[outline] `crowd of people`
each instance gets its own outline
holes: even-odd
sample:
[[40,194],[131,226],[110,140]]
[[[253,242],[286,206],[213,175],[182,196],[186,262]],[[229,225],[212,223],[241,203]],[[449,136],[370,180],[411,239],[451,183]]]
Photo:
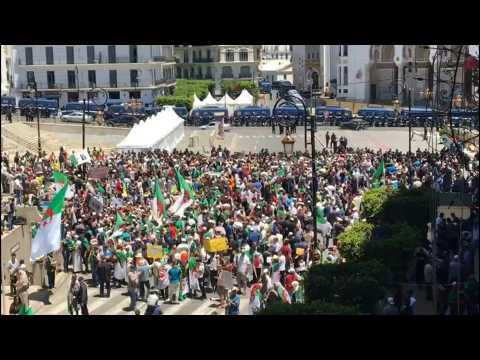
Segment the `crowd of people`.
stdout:
[[[259,153],[231,153],[228,149],[212,148],[210,157],[186,150],[111,153],[106,155],[101,149],[88,149],[92,162],[87,167],[107,167],[107,177],[95,180],[87,178],[88,170],[81,166],[75,168],[65,150],[38,158],[32,154],[15,155],[13,163],[6,153],[2,158],[2,171],[11,175],[2,179],[2,188],[13,186],[12,206],[28,205],[41,207],[52,199],[55,187],[51,178],[53,171],[65,172],[70,180],[70,195],[66,197],[62,220],[62,247],[57,256],[56,266],[74,272],[68,294],[70,314],[88,314],[86,273],[92,273],[91,286],[99,287],[100,296],[110,296],[111,287],[126,287],[131,300],[130,309],[138,312],[138,300],[147,302],[147,314],[161,314],[160,300],[175,304],[187,297],[207,298],[207,293],[218,294],[219,306],[229,314],[240,314],[240,295],[249,295],[249,313],[254,314],[272,302],[291,303],[303,301],[303,277],[309,266],[320,261],[340,262],[342,243],[336,239],[347,226],[360,220],[361,194],[372,186],[372,178],[381,161],[394,167],[395,171],[386,170],[382,182],[392,188],[429,186],[446,192],[461,189],[478,201],[478,156],[468,164],[469,174],[465,179],[459,171],[460,164],[454,156],[446,152],[435,154],[418,151],[410,158],[399,151],[379,151],[347,148],[347,142],[344,138],[340,147],[332,134],[329,146],[316,153],[318,191],[314,200],[311,193],[312,182],[310,160],[307,154],[298,152],[289,157],[263,150]],[[463,249],[462,260],[458,258],[459,250],[447,236],[449,225],[438,219],[436,225],[442,250],[436,262],[461,261],[464,274],[470,281],[472,272],[472,252]],[[175,175],[177,170],[191,186],[195,195],[190,206],[182,214],[172,214],[168,211],[181,193]],[[166,215],[161,222],[154,219],[151,206],[157,178],[166,203]],[[226,237],[229,249],[221,252],[207,252],[204,241],[218,237]],[[324,215],[327,223],[319,225],[318,242],[314,244],[312,204]],[[154,259],[148,256],[148,245],[161,245],[163,256]],[[465,281],[454,273],[447,274],[446,284]],[[422,252],[431,258],[431,248],[427,240]],[[102,206],[92,206],[92,198],[99,200]],[[42,260],[55,264],[51,254]],[[474,230],[469,225],[465,222],[463,229]]]

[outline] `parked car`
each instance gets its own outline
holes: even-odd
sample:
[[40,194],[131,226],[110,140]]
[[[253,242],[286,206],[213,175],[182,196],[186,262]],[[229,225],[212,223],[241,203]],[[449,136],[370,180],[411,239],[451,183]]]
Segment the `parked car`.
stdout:
[[366,121],[361,119],[351,119],[353,120],[342,122],[340,124],[340,128],[344,129],[357,130],[366,129],[369,125],[370,124]]
[[[77,111],[72,112],[67,114],[64,114],[60,117],[61,121],[66,122],[71,122],[82,123],[83,119],[83,112]],[[92,115],[86,114],[85,115],[85,121],[86,123],[90,123],[94,121],[94,117]]]
[[210,122],[206,125],[204,125],[199,128],[203,130],[207,129],[211,129],[215,128],[216,124],[216,122]]
[[120,115],[113,118],[106,120],[106,125],[114,127],[115,126],[134,126],[132,125],[139,122],[138,118],[132,115]]

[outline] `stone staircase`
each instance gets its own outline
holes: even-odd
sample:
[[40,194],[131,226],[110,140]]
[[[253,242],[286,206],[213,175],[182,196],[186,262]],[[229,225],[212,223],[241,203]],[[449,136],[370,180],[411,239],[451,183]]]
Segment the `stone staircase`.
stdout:
[[[5,141],[5,144],[7,144],[15,150],[22,150],[24,149],[34,153],[38,152],[38,141],[37,130],[35,127],[31,127],[24,123],[20,122],[13,122],[15,123],[2,124],[1,130],[2,132],[2,137]],[[45,150],[47,153],[58,150],[58,143],[52,134],[41,132],[41,142],[42,150]]]

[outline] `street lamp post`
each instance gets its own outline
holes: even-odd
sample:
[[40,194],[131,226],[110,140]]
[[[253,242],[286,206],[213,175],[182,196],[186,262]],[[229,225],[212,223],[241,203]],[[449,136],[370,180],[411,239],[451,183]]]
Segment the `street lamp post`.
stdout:
[[38,92],[37,85],[36,81],[33,81],[29,86],[31,92],[33,89],[36,103],[37,123],[37,127],[38,147],[38,152],[39,160],[41,157],[41,146],[40,127],[40,114],[38,104]]
[[[311,145],[312,149],[311,154],[312,182],[311,190],[312,204],[311,209],[313,221],[313,230],[314,234],[313,243],[313,251],[318,247],[318,232],[316,220],[317,216],[316,196],[317,192],[317,179],[315,159],[315,116],[310,116]],[[276,115],[276,110],[279,105],[286,105],[284,104],[292,105],[298,109],[299,111],[300,105],[303,110],[303,118],[305,127],[307,127],[307,116],[308,112],[304,99],[297,96],[286,94],[277,100],[272,110],[272,114]],[[283,122],[283,120],[279,120],[275,117],[274,119],[279,125],[288,126],[288,122]],[[311,257],[313,259],[313,252]]]

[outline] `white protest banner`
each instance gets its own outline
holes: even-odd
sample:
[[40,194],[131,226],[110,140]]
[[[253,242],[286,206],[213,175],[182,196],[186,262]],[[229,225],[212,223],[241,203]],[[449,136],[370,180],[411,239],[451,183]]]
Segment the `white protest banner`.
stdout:
[[88,155],[88,151],[84,149],[77,153],[75,155],[77,162],[77,166],[86,163],[91,163],[91,159],[89,153]]

